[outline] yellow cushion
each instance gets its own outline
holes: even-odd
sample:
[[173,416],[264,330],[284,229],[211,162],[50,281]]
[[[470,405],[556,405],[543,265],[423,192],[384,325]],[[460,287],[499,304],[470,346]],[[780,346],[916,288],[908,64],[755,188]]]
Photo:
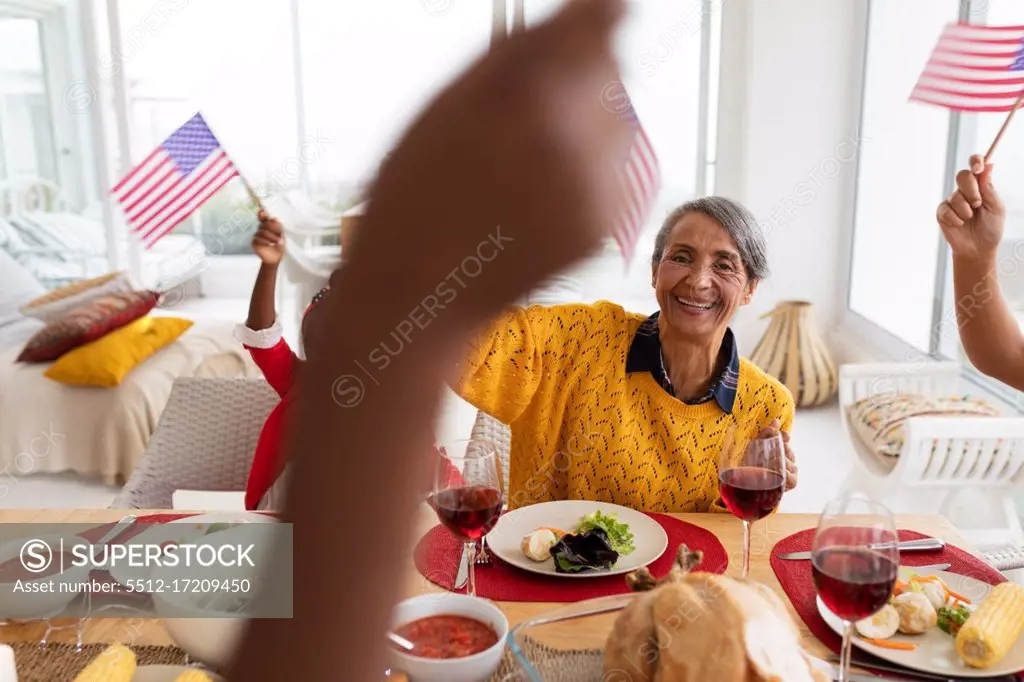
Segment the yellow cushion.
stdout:
[[157,351],[174,341],[192,326],[192,321],[173,317],[152,317],[146,316],[107,334],[99,339],[79,347],[63,355],[45,372],[45,376],[60,382],[71,385],[111,387],[118,386],[129,372]]

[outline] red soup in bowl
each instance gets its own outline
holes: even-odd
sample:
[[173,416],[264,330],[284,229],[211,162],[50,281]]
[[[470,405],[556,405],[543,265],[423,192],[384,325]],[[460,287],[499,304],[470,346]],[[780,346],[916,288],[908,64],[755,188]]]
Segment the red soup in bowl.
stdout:
[[415,656],[434,659],[448,659],[465,657],[480,653],[494,646],[499,640],[498,634],[490,625],[469,617],[458,615],[436,615],[415,620],[401,626],[394,631],[416,646],[411,652],[401,649],[404,653]]

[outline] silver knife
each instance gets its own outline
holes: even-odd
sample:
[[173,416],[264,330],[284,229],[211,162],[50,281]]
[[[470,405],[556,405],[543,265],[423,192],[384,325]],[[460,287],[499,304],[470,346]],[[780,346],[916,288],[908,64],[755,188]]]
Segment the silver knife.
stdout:
[[[899,552],[928,551],[936,551],[945,548],[945,542],[940,539],[934,538],[927,538],[917,540],[905,541],[898,543]],[[810,551],[781,554],[777,557],[786,560],[808,560],[812,558],[812,552]],[[891,543],[887,544],[877,544],[869,546],[873,549],[880,549],[886,547],[892,547]]]
[[468,571],[469,567],[468,563],[469,559],[469,553],[464,550],[457,570],[457,574],[453,586],[454,589],[460,589],[465,586],[468,581]]

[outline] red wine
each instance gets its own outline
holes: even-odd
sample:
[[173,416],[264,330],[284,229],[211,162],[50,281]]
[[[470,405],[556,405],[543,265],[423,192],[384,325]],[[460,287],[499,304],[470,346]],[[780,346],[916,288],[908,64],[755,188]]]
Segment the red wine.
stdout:
[[897,577],[898,565],[888,557],[863,547],[836,546],[822,549],[814,553],[812,560],[813,579],[818,593],[825,605],[834,613],[842,618],[852,621],[863,619],[873,614],[883,607],[891,595]]
[[720,493],[725,505],[734,516],[744,520],[751,521],[763,518],[775,510],[781,501],[785,486],[785,476],[775,471],[759,467],[738,467],[725,470],[720,475]]
[[471,540],[477,540],[490,531],[497,522],[502,506],[502,497],[497,489],[481,486],[469,486],[448,489],[432,494],[430,501],[441,522],[454,533]]

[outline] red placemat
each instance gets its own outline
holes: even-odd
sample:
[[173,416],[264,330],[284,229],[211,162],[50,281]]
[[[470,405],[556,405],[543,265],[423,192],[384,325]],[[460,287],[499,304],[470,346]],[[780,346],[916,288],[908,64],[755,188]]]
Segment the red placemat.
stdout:
[[[789,536],[778,542],[772,550],[770,562],[777,578],[796,611],[812,633],[835,653],[839,653],[842,639],[827,625],[818,612],[810,560],[784,560],[777,557],[782,553],[811,550],[815,529],[808,529]],[[915,552],[901,553],[900,562],[902,566],[918,566],[949,562],[951,567],[948,572],[969,577],[991,585],[1007,581],[1001,573],[965,551],[947,544],[942,551]],[[899,530],[900,541],[930,537],[911,530]],[[981,595],[963,594],[970,599]]]
[[[629,592],[623,574],[585,579],[570,579],[544,576],[521,570],[498,559],[492,554],[491,564],[475,566],[477,596],[498,601],[559,602],[571,602]],[[697,570],[723,574],[728,564],[727,553],[716,537],[705,529],[663,514],[647,513],[667,532],[668,546],[663,555],[648,567],[654,576],[661,578],[670,571],[679,544],[686,544],[690,549],[703,551],[704,558]],[[416,547],[414,556],[417,569],[425,579],[448,590],[452,590],[463,548],[463,542],[439,524],[426,533]]]

